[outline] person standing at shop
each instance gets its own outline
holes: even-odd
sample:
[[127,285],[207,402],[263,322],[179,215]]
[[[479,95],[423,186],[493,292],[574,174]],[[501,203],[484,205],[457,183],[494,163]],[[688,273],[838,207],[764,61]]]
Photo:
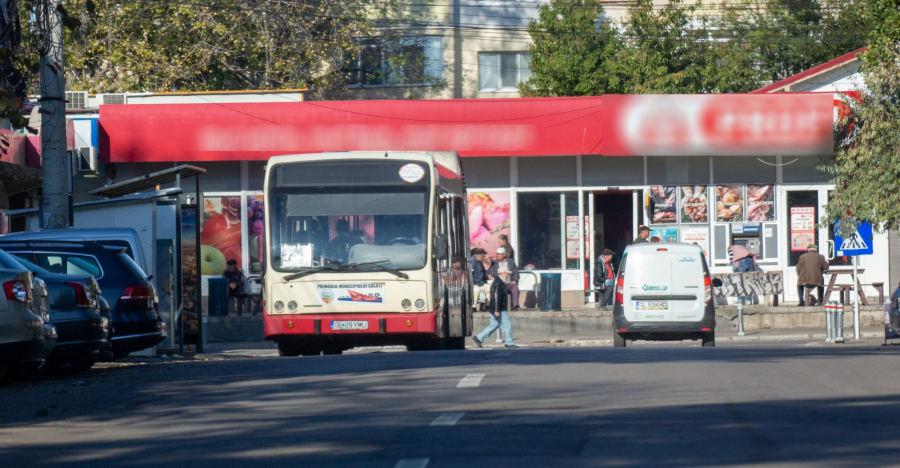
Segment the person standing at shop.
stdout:
[[500,246],[506,250],[507,258],[515,260],[514,250],[509,242],[508,235],[502,234],[498,236]]
[[648,239],[650,236],[650,232],[651,232],[650,228],[644,225],[641,225],[638,230],[638,237],[634,238],[633,245],[635,245],[644,243],[648,243]]
[[508,292],[511,296],[511,310],[519,310],[519,290],[518,286],[519,276],[519,270],[516,264],[504,247],[499,247],[496,252],[497,256],[496,267],[498,273],[501,277],[506,286]]
[[244,310],[244,299],[247,295],[243,294],[246,280],[243,270],[236,267],[237,263],[236,259],[231,258],[226,262],[227,266],[222,275],[229,283],[228,296],[228,313],[235,312],[237,316],[241,316]]
[[594,282],[596,287],[602,290],[602,294],[601,299],[598,305],[599,309],[603,310],[607,308],[612,302],[613,293],[615,289],[615,271],[612,265],[612,260],[614,253],[610,249],[605,249],[598,258],[595,268]]
[[814,244],[809,244],[807,253],[801,255],[796,266],[796,272],[798,276],[798,280],[797,284],[799,297],[799,305],[801,307],[806,305],[806,291],[815,287],[817,291],[818,304],[822,304],[824,293],[824,274],[828,269],[829,265],[826,259],[822,254],[818,253],[818,247]]

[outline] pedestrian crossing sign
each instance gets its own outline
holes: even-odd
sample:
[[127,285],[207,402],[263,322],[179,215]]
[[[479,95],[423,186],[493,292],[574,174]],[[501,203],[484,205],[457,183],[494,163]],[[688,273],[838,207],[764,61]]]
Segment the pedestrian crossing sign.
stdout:
[[864,223],[858,225],[855,233],[852,237],[844,238],[840,237],[837,233],[837,224],[835,224],[835,234],[834,243],[837,256],[846,256],[869,255],[873,255],[873,230],[870,224]]

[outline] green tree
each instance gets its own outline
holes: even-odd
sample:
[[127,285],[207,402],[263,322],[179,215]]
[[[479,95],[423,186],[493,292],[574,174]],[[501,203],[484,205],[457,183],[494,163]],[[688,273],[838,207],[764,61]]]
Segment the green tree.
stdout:
[[531,58],[531,78],[518,86],[522,96],[591,96],[622,91],[613,84],[612,76],[607,67],[620,45],[615,28],[603,21],[604,10],[600,0],[552,0],[549,4],[539,6],[537,19],[531,22],[528,29],[533,42],[529,47]]
[[880,230],[897,228],[900,224],[900,139],[900,7],[898,0],[870,0],[864,13],[872,25],[868,37],[869,48],[862,56],[862,70],[865,86],[860,102],[849,99],[845,101],[854,111],[839,123],[839,141],[833,163],[822,167],[834,176],[835,189],[825,208],[823,224],[830,225],[836,221],[841,221],[842,235],[850,235],[856,222],[868,222]]

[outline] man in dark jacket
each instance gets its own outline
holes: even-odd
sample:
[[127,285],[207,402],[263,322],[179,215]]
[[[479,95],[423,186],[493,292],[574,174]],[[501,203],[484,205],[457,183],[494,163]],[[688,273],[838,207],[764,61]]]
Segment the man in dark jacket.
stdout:
[[473,284],[473,307],[477,307],[478,305],[487,303],[490,291],[490,286],[484,265],[484,259],[486,252],[484,249],[479,248],[474,250],[474,255],[471,262],[471,272]]
[[817,289],[818,303],[822,304],[824,293],[824,272],[828,270],[828,262],[823,255],[818,253],[818,247],[814,244],[809,244],[807,253],[801,255],[796,266],[798,293],[800,295],[799,306],[806,306],[806,291],[815,288]]
[[234,311],[238,317],[242,315],[244,308],[244,298],[247,296],[244,294],[245,278],[243,270],[236,267],[237,263],[236,259],[228,259],[226,270],[223,271],[222,277],[228,281],[229,285],[228,291],[229,301],[228,306],[229,312]]
[[651,232],[650,228],[644,225],[641,225],[638,230],[638,237],[634,238],[633,244],[635,245],[648,242],[648,238]]
[[602,289],[602,297],[598,305],[599,309],[606,309],[608,305],[612,302],[613,293],[615,288],[615,272],[611,262],[614,254],[611,250],[605,249],[601,254],[595,266],[594,284],[597,288]]
[[510,348],[515,348],[512,327],[508,312],[507,290],[506,286],[494,270],[489,270],[487,274],[490,280],[490,301],[489,312],[491,316],[490,324],[480,333],[472,338],[478,348],[482,347],[483,341],[493,333],[497,328],[501,329],[506,339],[505,347]]

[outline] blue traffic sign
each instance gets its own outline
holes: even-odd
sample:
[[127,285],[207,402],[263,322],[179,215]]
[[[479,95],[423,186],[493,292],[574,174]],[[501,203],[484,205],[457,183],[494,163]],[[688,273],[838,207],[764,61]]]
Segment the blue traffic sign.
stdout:
[[857,230],[854,236],[844,239],[837,234],[837,222],[835,225],[835,239],[834,237],[836,256],[848,256],[869,255],[873,255],[873,230],[870,224],[865,223],[857,225]]

